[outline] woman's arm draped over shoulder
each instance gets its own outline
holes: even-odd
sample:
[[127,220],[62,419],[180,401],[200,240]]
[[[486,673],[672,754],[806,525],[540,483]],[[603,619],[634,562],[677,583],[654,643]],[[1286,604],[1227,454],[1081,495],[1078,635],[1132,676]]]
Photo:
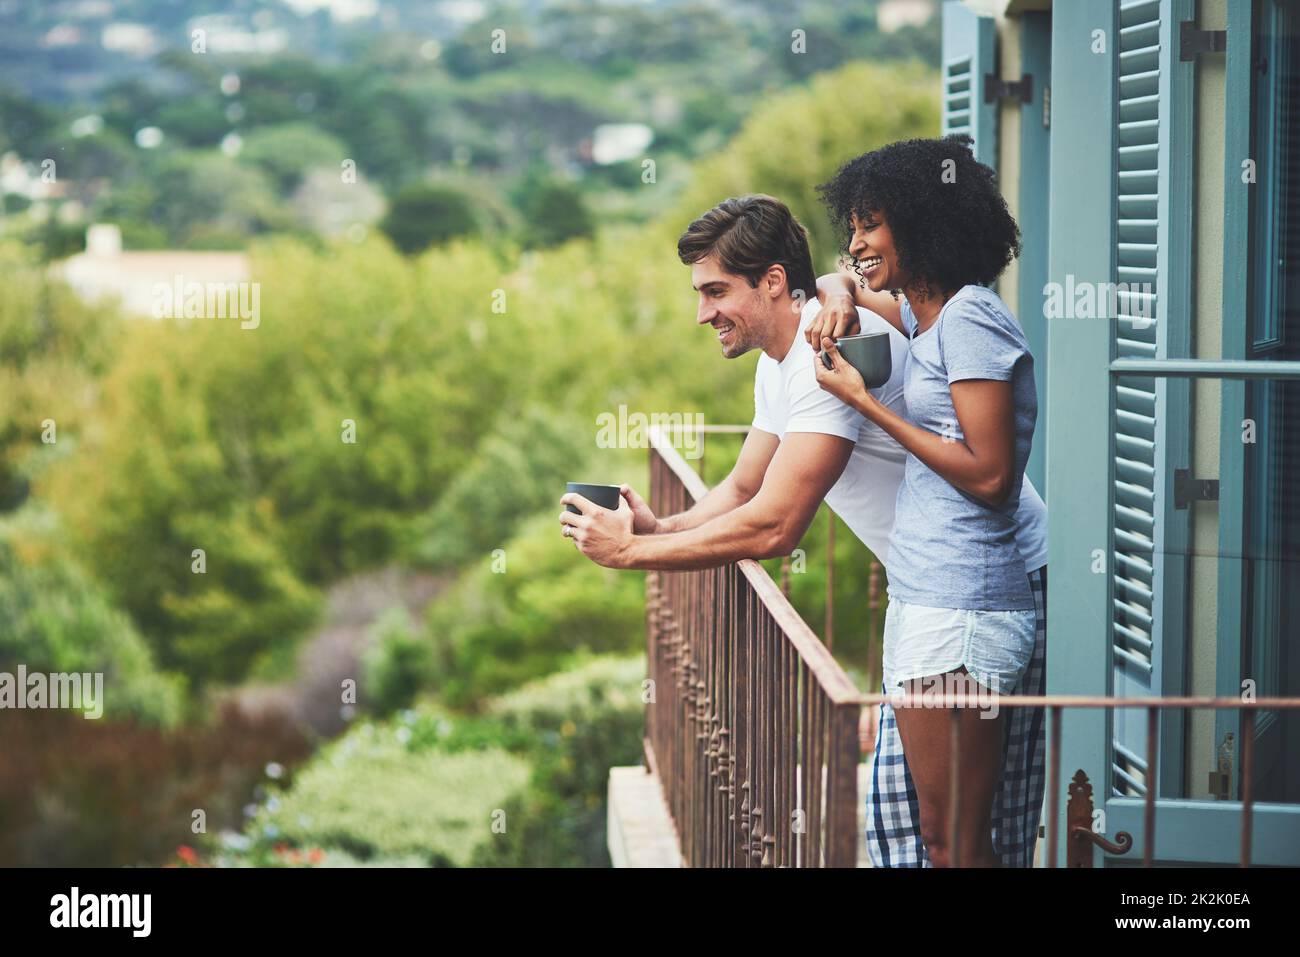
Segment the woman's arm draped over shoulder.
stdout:
[[901,300],[897,300],[887,291],[876,292],[860,284],[855,274],[845,267],[838,271],[821,276],[817,281],[817,292],[823,308],[805,330],[806,340],[816,348],[824,336],[835,339],[858,332],[858,319],[855,307],[859,306],[881,315],[905,336],[909,335],[901,320]]

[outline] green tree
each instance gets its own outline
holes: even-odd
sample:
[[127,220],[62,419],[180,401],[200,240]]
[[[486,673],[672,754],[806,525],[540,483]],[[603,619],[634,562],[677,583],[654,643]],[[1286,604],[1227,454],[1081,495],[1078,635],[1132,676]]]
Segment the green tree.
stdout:
[[394,196],[389,211],[381,223],[381,228],[404,253],[417,253],[433,245],[439,245],[456,238],[470,236],[479,232],[479,224],[471,199],[458,189],[436,184],[418,183],[405,187]]
[[547,247],[557,245],[571,239],[590,237],[594,231],[594,225],[581,191],[572,184],[546,178],[535,178],[525,183],[518,201],[526,222],[526,244],[533,247]]
[[343,159],[348,158],[348,148],[335,137],[311,123],[297,122],[255,128],[245,135],[239,157],[242,162],[253,164],[270,176],[280,194],[287,195],[300,183],[305,172],[314,167],[327,167],[334,171],[337,180]]
[[509,541],[522,521],[554,505],[588,453],[573,422],[551,409],[527,408],[520,412],[503,415],[499,429],[482,442],[474,458],[457,474],[440,497],[436,506],[414,526],[414,551],[421,561],[436,567],[452,567],[487,554]]
[[6,292],[0,299],[0,512],[14,508],[27,498],[30,481],[43,465],[55,459],[74,443],[95,401],[95,382],[113,359],[120,330],[118,316],[111,309],[89,306],[37,264],[31,252],[13,244],[0,245],[0,284]]
[[51,546],[51,530],[31,527],[45,517],[39,513],[16,523],[11,519],[0,526],[0,621],[0,669],[11,672],[21,663],[31,672],[103,673],[103,716],[111,720],[135,719],[165,726],[174,725],[182,714],[181,682],[159,670],[150,650],[127,616],[114,607],[102,589],[69,559]]

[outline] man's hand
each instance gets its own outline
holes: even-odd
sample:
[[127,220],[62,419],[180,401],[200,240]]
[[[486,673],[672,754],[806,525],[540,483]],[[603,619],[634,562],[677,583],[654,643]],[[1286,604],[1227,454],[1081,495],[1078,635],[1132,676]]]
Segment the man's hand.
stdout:
[[827,293],[824,304],[805,330],[806,341],[816,350],[824,337],[836,340],[844,336],[857,334],[860,330],[860,322],[853,296],[847,293]]
[[649,506],[630,485],[624,484],[620,486],[620,494],[625,499],[633,514],[633,534],[653,534],[659,530],[659,521]]
[[559,515],[563,535],[572,539],[578,550],[595,563],[612,568],[622,568],[633,536],[633,512],[626,499],[621,497],[617,512],[599,506],[577,493],[564,494],[561,504],[571,505],[580,510],[581,514],[575,514],[566,510]]

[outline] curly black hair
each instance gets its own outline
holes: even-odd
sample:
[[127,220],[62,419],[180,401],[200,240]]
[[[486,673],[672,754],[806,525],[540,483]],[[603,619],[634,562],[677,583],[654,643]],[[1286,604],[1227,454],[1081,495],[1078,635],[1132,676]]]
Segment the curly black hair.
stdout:
[[970,136],[955,134],[939,139],[914,139],[897,142],[857,157],[843,165],[830,181],[817,187],[835,229],[845,237],[845,253],[852,235],[851,213],[864,220],[871,214],[883,214],[892,232],[900,269],[909,275],[923,294],[957,289],[968,284],[991,285],[1020,251],[1019,230],[998,188],[995,171],[973,158]]

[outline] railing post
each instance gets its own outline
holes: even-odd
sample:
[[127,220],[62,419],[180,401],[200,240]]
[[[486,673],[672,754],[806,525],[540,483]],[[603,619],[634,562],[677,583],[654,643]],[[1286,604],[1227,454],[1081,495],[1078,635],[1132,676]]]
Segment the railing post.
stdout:
[[828,867],[849,868],[857,865],[857,766],[859,762],[858,727],[861,706],[855,702],[835,705],[832,712],[828,760],[828,832],[827,863]]
[[827,574],[824,640],[828,650],[833,651],[834,589],[835,541],[835,532],[836,518],[835,513],[827,506],[828,519],[827,526]]

